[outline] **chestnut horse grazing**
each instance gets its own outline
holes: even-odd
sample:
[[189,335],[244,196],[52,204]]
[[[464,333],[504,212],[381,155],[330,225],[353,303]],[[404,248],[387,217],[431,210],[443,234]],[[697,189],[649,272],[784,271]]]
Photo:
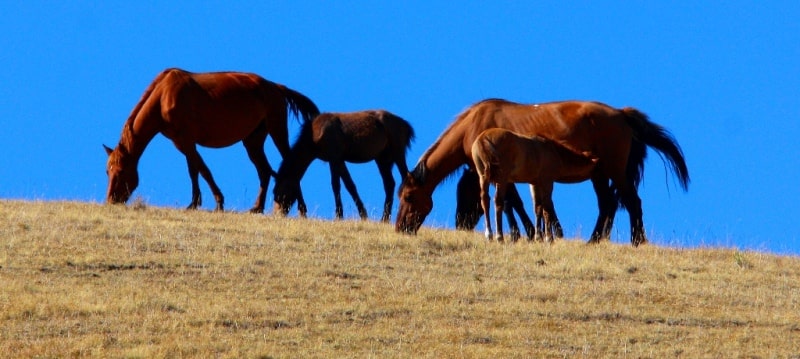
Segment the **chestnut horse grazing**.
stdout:
[[286,215],[296,199],[301,201],[300,181],[313,160],[318,158],[329,163],[336,208],[336,218],[342,219],[343,211],[340,190],[342,181],[356,204],[360,217],[366,219],[367,213],[344,162],[362,163],[374,160],[378,166],[386,193],[382,221],[389,221],[392,207],[395,182],[391,173],[392,166],[396,165],[401,175],[407,173],[406,152],[415,135],[412,126],[401,118],[387,111],[377,110],[346,113],[323,113],[311,121],[304,123],[298,138],[279,168],[274,189],[275,211]]
[[481,203],[485,219],[485,235],[487,239],[492,240],[492,229],[489,208],[489,185],[494,182],[496,189],[494,201],[497,232],[496,240],[503,241],[502,215],[507,187],[518,182],[529,182],[536,209],[538,234],[552,242],[553,238],[551,213],[555,213],[552,197],[553,184],[556,178],[588,178],[595,166],[597,158],[590,157],[590,152],[579,154],[553,141],[537,136],[529,137],[520,135],[505,129],[495,128],[482,131],[472,145],[472,157],[476,170],[479,176]]
[[[465,163],[473,168],[471,147],[478,134],[489,128],[504,128],[527,136],[538,135],[553,140],[579,153],[588,152],[599,160],[590,177],[597,197],[599,215],[589,243],[597,242],[609,237],[617,209],[621,205],[629,212],[631,228],[631,242],[635,246],[646,242],[642,217],[641,200],[636,192],[641,179],[648,145],[658,151],[669,164],[684,190],[688,189],[689,175],[682,151],[670,134],[662,127],[650,121],[645,114],[633,108],[616,109],[597,102],[567,101],[533,105],[525,105],[498,99],[489,99],[475,104],[459,115],[456,119],[424,153],[412,172],[406,174],[398,192],[400,203],[395,230],[415,234],[433,207],[432,193],[440,182]],[[570,183],[583,180],[570,177],[555,178],[555,182]],[[479,191],[477,180],[473,186],[475,192]]]
[[269,177],[275,173],[269,164],[263,148],[267,136],[271,135],[275,145],[284,159],[289,151],[287,120],[289,112],[307,121],[319,114],[316,105],[305,96],[282,85],[268,81],[255,74],[235,72],[193,73],[173,68],[161,72],[148,87],[124,125],[119,143],[113,150],[104,146],[108,154],[107,171],[109,182],[106,198],[107,203],[126,203],[138,184],[138,162],[145,148],[155,135],[159,133],[170,139],[178,150],[186,156],[192,187],[192,199],[188,209],[195,209],[202,204],[198,180],[198,172],[206,180],[216,200],[216,210],[223,210],[224,199],[208,168],[197,151],[197,145],[214,148],[227,147],[241,140],[256,168],[260,182],[260,189],[252,212],[263,212]]
[[[456,228],[460,230],[465,230],[472,231],[476,227],[479,220],[483,214],[483,210],[480,203],[480,193],[475,191],[472,187],[478,180],[478,174],[467,167],[463,172],[457,184]],[[504,212],[509,222],[511,241],[517,241],[521,236],[518,224],[514,216],[515,212],[519,216],[527,235],[528,240],[533,240],[535,237],[535,227],[528,214],[515,186],[513,185],[507,187],[506,194],[504,200]],[[561,237],[560,226],[556,230],[557,236]]]

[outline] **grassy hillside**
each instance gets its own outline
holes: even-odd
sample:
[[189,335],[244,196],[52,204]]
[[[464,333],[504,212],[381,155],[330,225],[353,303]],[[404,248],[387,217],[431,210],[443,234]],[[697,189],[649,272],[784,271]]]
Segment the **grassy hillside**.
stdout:
[[246,214],[195,212],[141,206],[124,207],[82,203],[0,201],[0,352],[3,357],[104,357],[143,358],[174,357],[233,357],[252,358],[351,357],[477,358],[548,357],[680,358],[717,357],[800,358],[800,258],[713,249],[682,250],[649,245],[637,249],[617,244],[585,245],[582,240],[563,240],[553,244],[487,244],[480,234],[426,229],[413,237],[396,234],[390,225],[357,221],[327,222]]

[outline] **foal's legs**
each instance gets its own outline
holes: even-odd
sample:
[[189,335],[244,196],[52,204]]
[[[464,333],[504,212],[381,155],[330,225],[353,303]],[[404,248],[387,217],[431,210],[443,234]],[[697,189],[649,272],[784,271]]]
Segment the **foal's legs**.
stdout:
[[495,198],[494,197],[495,213],[495,218],[497,230],[497,233],[495,237],[499,242],[503,242],[503,212],[504,208],[505,196],[509,183],[496,183]]
[[259,191],[254,205],[250,210],[251,213],[263,213],[265,205],[267,191],[270,178],[274,173],[265,154],[263,147],[267,136],[266,127],[262,124],[251,134],[242,141],[244,146],[251,161],[255,165],[260,183]]
[[344,182],[345,188],[347,189],[354,201],[358,210],[361,219],[367,219],[367,212],[358,194],[355,186],[344,162],[345,161],[330,161],[329,164],[332,176],[332,185],[334,193],[336,205],[336,217],[339,219],[343,218],[343,209],[340,192],[341,188],[340,179]]
[[540,235],[550,243],[554,242],[554,236],[555,228],[554,221],[558,221],[555,212],[554,205],[552,201],[553,183],[540,183],[535,186],[531,185],[531,190],[533,195],[537,213],[537,223],[540,227]]
[[381,220],[383,222],[388,222],[390,219],[393,202],[393,194],[395,182],[391,173],[393,164],[391,161],[381,160],[376,160],[380,174],[382,178],[385,193],[385,197],[383,213]]
[[489,211],[490,199],[489,192],[490,182],[484,178],[480,178],[479,182],[480,188],[480,204],[483,211],[485,224],[485,236],[487,240],[492,240],[493,234],[491,222],[491,216]]
[[197,209],[202,203],[198,180],[198,172],[206,180],[215,198],[217,211],[223,211],[224,202],[224,198],[219,188],[213,178],[210,171],[202,159],[194,144],[183,146],[177,143],[176,146],[186,157],[190,176],[192,184],[192,201],[186,209]]

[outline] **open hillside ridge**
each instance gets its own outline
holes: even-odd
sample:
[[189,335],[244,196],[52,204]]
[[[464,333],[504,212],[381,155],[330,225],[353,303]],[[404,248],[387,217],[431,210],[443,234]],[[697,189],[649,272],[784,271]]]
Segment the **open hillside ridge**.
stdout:
[[726,249],[679,249],[646,245],[638,248],[610,243],[587,245],[583,239],[560,240],[555,243],[486,243],[481,233],[423,228],[416,237],[395,233],[391,225],[369,221],[321,221],[238,213],[219,213],[150,207],[140,203],[126,207],[93,203],[0,201],[0,352],[5,357],[247,357],[251,358],[326,357],[504,358],[533,357],[695,358],[699,357],[800,358],[800,258]]

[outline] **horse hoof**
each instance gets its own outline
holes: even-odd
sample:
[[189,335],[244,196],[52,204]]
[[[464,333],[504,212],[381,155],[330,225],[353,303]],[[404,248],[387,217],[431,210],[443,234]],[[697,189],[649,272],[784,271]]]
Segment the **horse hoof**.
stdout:
[[485,238],[489,241],[492,241],[493,237],[492,231],[486,230],[484,234]]

